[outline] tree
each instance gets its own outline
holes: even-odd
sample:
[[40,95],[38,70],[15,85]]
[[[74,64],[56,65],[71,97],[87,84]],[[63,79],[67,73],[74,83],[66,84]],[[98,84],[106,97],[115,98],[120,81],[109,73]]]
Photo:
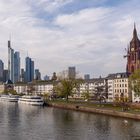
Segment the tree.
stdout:
[[72,79],[67,79],[69,78],[65,79],[67,78],[60,80],[60,81],[56,87],[56,91],[58,94],[58,96],[63,97],[67,98],[66,99],[66,101],[68,101],[68,97],[72,95],[76,92],[76,89],[77,91],[80,83],[80,80]]
[[82,95],[84,98],[84,100],[88,100],[90,96],[89,93],[89,91],[87,89],[86,91],[82,93]]
[[80,84],[82,81],[79,77],[79,79],[68,78],[68,74],[67,76],[66,71],[63,71],[59,77],[58,79],[59,81],[57,85],[55,86],[55,90],[57,93],[59,97],[65,97],[67,102],[69,97],[69,96],[73,95],[73,94],[77,92],[75,91],[78,91]]
[[[130,75],[129,80],[129,86],[131,91],[134,91],[134,96],[140,96],[140,69],[139,69],[135,71],[134,72],[134,73]],[[132,94],[131,92],[131,97],[129,94],[130,98],[129,100],[132,101]]]

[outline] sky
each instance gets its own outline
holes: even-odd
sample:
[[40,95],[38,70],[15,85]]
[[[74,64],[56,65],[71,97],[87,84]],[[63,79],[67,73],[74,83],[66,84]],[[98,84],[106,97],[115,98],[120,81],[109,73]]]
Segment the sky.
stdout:
[[70,66],[75,66],[77,71],[82,75],[86,74],[90,74],[91,78],[96,77],[102,76],[106,76],[111,73],[125,72],[126,66],[126,59],[122,58],[126,54],[125,49],[129,44],[129,43],[132,38],[133,27],[135,21],[138,34],[140,34],[140,0],[0,0],[0,58],[4,63],[6,69],[7,67],[8,51],[7,46],[7,42],[10,38],[12,47],[15,51],[20,51],[21,61],[21,66],[24,67],[25,63],[25,57],[28,56],[32,58],[35,62],[35,68],[39,68],[42,74],[42,76],[47,75],[51,76],[53,72],[59,73],[60,72],[67,69]]

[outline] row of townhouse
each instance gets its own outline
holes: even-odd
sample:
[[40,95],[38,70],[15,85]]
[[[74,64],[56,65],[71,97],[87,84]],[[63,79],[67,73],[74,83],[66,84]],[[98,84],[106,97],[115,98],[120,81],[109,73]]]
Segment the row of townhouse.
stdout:
[[80,85],[80,91],[79,89],[80,93],[79,91],[79,96],[82,97],[84,93],[88,92],[90,98],[92,99],[96,99],[98,95],[99,97],[100,95],[105,96],[103,97],[107,98],[107,79],[105,78],[96,78],[92,79],[86,80]]
[[[87,92],[88,93],[90,98],[93,99],[94,99],[98,96],[102,95],[108,102],[112,102],[115,100],[116,96],[120,98],[123,94],[124,97],[132,99],[133,103],[135,100],[134,96],[130,96],[132,95],[130,90],[129,89],[128,79],[129,75],[126,73],[116,73],[114,74],[109,74],[107,77],[103,78],[97,78],[86,80],[84,80],[84,82],[80,84],[79,89],[73,96],[73,98],[83,98],[83,94]],[[34,82],[26,84],[24,83],[14,84],[14,91],[15,89],[17,93],[28,94],[26,93],[31,93],[43,95],[45,94],[52,95],[54,94],[54,86],[58,84],[60,82],[56,81],[55,82],[50,80],[51,81]],[[1,87],[0,85],[1,89],[3,89],[2,85]]]
[[53,94],[54,84],[52,81],[42,81],[44,82],[39,82],[27,83],[29,84],[24,83],[14,84],[14,89],[17,93],[22,94],[26,94],[31,93],[39,95],[49,94],[49,95]]

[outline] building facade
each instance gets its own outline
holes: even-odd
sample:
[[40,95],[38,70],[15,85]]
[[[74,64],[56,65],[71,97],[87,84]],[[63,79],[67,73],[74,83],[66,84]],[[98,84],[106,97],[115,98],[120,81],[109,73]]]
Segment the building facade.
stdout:
[[53,93],[53,84],[51,80],[49,81],[40,82],[32,83],[27,83],[29,84],[23,83],[16,84],[14,85],[14,89],[17,93],[24,94],[31,94],[31,93],[35,95],[46,95],[44,94],[52,95]]
[[125,98],[129,100],[130,100],[131,92],[130,94],[129,87],[129,83],[128,79],[129,75],[128,73],[114,73],[116,74],[112,74],[108,75],[107,79],[109,80],[107,80],[108,84],[108,101],[111,102],[115,101],[117,97],[118,98],[119,98],[123,96]]

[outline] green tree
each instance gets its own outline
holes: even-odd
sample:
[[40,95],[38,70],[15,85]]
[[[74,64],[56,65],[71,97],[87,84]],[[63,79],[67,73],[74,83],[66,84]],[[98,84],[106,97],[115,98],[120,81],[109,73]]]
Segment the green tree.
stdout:
[[87,89],[86,91],[82,93],[82,95],[84,98],[84,100],[88,100],[90,96],[89,93],[89,91]]
[[[140,96],[140,69],[136,70],[133,74],[130,75],[129,80],[129,86],[131,91],[134,91],[134,96]],[[132,101],[132,94],[130,91],[129,100]]]
[[65,97],[67,102],[69,97],[70,96],[71,96],[75,93],[79,91],[80,84],[82,83],[82,79],[78,78],[80,79],[68,78],[67,72],[65,71],[63,71],[58,78],[59,82],[58,83],[55,87],[55,91],[56,91],[58,96],[61,97]]
[[72,95],[76,92],[76,89],[77,91],[81,80],[71,79],[66,78],[61,80],[60,81],[56,87],[56,91],[58,94],[58,96],[63,97],[67,98],[66,99],[66,101],[68,101],[68,97]]

